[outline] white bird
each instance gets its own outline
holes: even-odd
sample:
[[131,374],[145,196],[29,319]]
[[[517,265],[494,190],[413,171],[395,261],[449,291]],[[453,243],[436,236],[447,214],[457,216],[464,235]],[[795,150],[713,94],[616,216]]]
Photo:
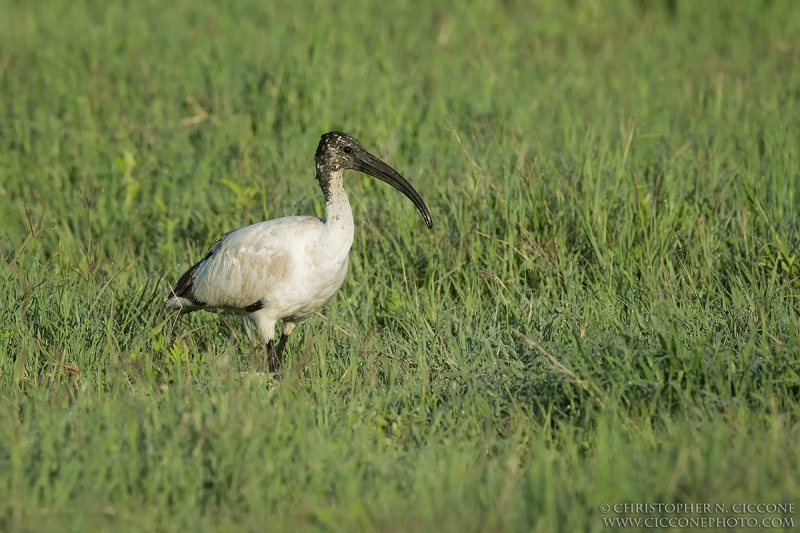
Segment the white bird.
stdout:
[[[342,132],[330,132],[322,135],[315,155],[316,177],[325,199],[326,219],[309,216],[291,216],[261,222],[225,233],[214,243],[205,257],[184,273],[165,301],[165,307],[183,314],[199,310],[235,313],[251,321],[266,344],[266,358],[271,371],[277,371],[281,364],[282,354],[288,336],[297,325],[307,320],[337,292],[343,283],[348,269],[348,256],[354,237],[354,226],[351,208],[343,184],[343,173],[347,169],[360,171],[388,183],[406,195],[421,213],[428,228],[432,228],[431,214],[418,193],[397,171],[365,150],[358,140]],[[283,321],[282,332],[277,347],[272,347],[277,321]]]

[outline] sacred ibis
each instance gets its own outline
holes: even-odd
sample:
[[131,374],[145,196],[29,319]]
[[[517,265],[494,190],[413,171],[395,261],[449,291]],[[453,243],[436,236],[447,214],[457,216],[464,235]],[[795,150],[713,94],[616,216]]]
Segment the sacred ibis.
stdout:
[[[183,314],[199,310],[239,314],[252,322],[266,345],[266,358],[271,372],[280,367],[284,347],[288,336],[296,326],[309,318],[337,292],[343,283],[348,267],[348,256],[354,237],[354,226],[351,208],[343,184],[343,172],[348,169],[360,171],[388,183],[407,196],[421,213],[428,228],[433,228],[430,212],[417,192],[397,171],[365,150],[357,139],[342,132],[330,132],[322,135],[315,154],[316,178],[324,195],[326,215],[324,219],[311,216],[292,216],[265,221],[234,230],[224,234],[213,244],[205,257],[183,274],[165,301],[165,307]],[[276,348],[273,342],[277,321],[282,321],[282,334]]]

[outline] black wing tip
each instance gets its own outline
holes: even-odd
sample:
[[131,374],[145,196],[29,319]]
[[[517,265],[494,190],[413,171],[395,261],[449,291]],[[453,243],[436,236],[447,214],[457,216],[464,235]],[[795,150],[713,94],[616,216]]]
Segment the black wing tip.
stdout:
[[[210,258],[217,249],[220,243],[234,231],[230,231],[225,233],[212,243],[208,250],[207,254],[184,273],[180,278],[165,300],[165,304],[173,299],[182,304],[181,300],[187,301],[189,305],[177,306],[172,306],[179,308],[179,314],[184,314],[193,312],[207,306],[208,304],[200,301],[195,297],[193,284],[197,276],[197,271],[201,264]],[[261,305],[259,301],[255,304],[251,304],[251,307],[257,304]]]
[[181,276],[173,289],[171,290],[167,300],[172,298],[185,299],[193,302],[199,305],[204,305],[195,300],[193,292],[193,284],[195,280],[197,270],[202,262],[202,260],[194,265]]
[[254,303],[249,305],[244,308],[246,312],[253,313],[262,309],[264,309],[264,305],[262,301],[257,301]]

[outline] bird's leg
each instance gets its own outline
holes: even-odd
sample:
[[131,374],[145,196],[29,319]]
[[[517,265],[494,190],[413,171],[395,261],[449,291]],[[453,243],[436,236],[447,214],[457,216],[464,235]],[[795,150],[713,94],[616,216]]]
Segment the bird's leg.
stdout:
[[273,339],[275,330],[275,321],[271,320],[269,316],[262,312],[255,312],[247,315],[248,319],[253,322],[257,329],[259,335],[266,346],[265,361],[266,365],[270,371],[275,372],[279,367],[279,358],[276,354],[274,347]]
[[283,358],[282,356],[285,345],[289,335],[283,332],[280,338],[276,350],[276,354],[280,365]]
[[273,348],[273,343],[271,340],[267,345],[267,360],[270,372],[276,372],[280,369],[282,362],[282,353],[288,336],[286,334],[282,334],[280,339],[276,348]]
[[295,327],[297,325],[293,322],[283,322],[282,333],[278,343],[276,350],[276,354],[279,366],[282,363],[283,357],[283,352],[289,335]]
[[295,327],[295,323],[286,322],[284,323],[281,337],[278,342],[277,347],[274,346],[271,333],[274,331],[274,322],[265,324],[263,328],[259,328],[266,343],[266,360],[270,371],[277,373],[281,366],[283,352],[288,336]]
[[277,355],[271,339],[267,344],[266,355],[266,359],[268,367],[271,372],[277,372],[280,366],[280,349],[281,347],[279,343],[279,349]]

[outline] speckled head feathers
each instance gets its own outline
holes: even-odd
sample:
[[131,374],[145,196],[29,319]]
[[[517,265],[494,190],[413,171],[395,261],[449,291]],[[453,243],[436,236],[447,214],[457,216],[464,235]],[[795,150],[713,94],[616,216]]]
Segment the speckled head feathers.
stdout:
[[358,140],[348,134],[334,131],[322,135],[315,154],[315,161],[318,173],[318,177],[324,174],[344,169],[356,169],[358,157],[361,153],[366,151]]

